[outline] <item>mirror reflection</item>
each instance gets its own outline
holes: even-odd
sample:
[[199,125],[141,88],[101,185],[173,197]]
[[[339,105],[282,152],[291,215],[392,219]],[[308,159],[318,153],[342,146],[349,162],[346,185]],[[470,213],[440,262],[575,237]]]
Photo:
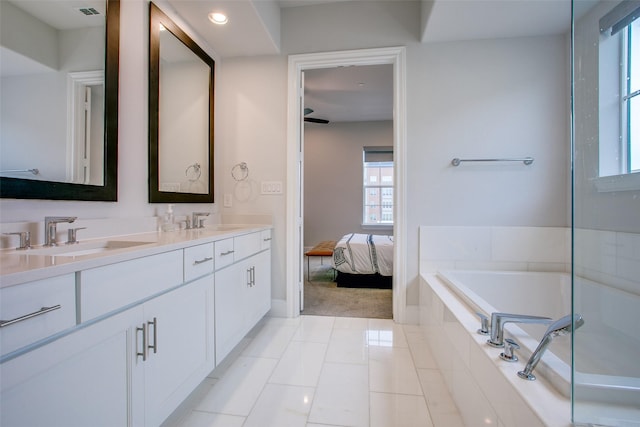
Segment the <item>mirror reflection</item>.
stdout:
[[1,28],[0,41],[0,104],[0,176],[30,180],[49,181],[102,186],[104,182],[104,98],[105,26],[106,5],[104,1],[84,1],[81,7],[66,1],[15,1],[1,0],[0,5]]
[[150,13],[149,140],[150,202],[213,202],[213,79],[214,61],[186,34],[151,2]]
[[207,176],[201,172],[209,170],[208,152],[209,108],[209,80],[210,70],[208,66],[169,31],[160,31],[160,59],[159,116],[164,119],[159,120],[159,191],[205,194],[209,192]]

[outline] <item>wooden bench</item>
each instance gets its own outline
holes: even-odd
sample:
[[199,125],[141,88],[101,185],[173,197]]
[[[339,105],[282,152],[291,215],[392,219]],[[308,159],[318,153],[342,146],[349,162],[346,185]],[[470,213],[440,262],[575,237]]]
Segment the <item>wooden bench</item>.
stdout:
[[321,264],[324,256],[333,256],[333,251],[338,241],[332,240],[328,240],[326,241],[322,241],[305,253],[305,256],[307,256],[308,265],[307,272],[307,280],[310,281],[310,257],[318,256],[321,257]]

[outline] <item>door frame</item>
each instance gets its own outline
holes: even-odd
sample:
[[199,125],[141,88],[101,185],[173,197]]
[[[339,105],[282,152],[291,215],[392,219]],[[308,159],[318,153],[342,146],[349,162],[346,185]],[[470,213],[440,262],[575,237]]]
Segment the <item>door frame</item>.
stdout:
[[393,295],[393,317],[396,322],[406,323],[407,317],[406,290],[406,232],[406,51],[404,47],[382,48],[290,55],[288,61],[287,156],[286,232],[286,309],[287,317],[297,317],[300,313],[300,286],[303,286],[303,255],[300,250],[302,238],[300,225],[303,213],[297,210],[301,203],[302,172],[298,167],[303,161],[300,145],[300,136],[303,128],[302,105],[301,101],[304,89],[302,85],[302,71],[312,69],[333,68],[341,66],[393,64],[393,129],[394,163],[394,240]]

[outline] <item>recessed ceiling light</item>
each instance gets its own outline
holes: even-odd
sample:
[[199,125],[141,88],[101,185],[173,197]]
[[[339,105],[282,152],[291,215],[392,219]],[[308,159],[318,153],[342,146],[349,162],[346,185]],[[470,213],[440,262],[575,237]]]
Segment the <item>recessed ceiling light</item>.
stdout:
[[222,25],[227,23],[228,19],[226,15],[222,13],[217,12],[213,12],[208,15],[209,20],[215,24]]

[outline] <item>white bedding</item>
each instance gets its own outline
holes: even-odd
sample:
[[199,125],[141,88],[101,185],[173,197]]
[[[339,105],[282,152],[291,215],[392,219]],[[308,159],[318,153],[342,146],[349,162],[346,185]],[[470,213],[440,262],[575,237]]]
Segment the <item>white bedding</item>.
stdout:
[[341,272],[352,274],[373,274],[378,273],[384,276],[392,276],[393,272],[393,236],[350,233],[342,237],[338,242],[333,252],[332,263],[333,268]]

